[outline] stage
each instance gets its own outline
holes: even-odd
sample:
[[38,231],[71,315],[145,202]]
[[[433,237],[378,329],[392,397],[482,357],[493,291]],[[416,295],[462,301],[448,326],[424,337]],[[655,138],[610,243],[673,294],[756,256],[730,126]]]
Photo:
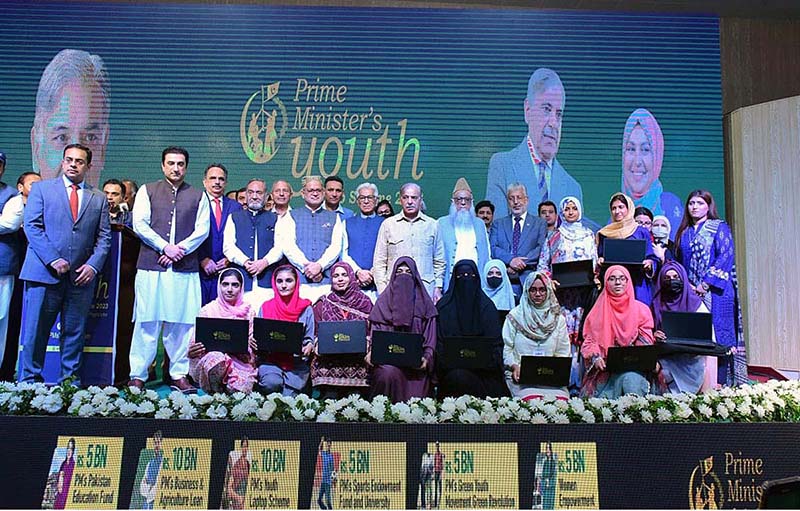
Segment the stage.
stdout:
[[[512,400],[418,400],[409,405],[351,399],[321,403],[310,398],[198,396],[127,396],[99,388],[66,396],[57,416],[0,416],[2,451],[9,462],[0,469],[3,508],[41,508],[64,502],[67,507],[102,508],[142,508],[146,504],[177,509],[233,507],[232,494],[247,508],[317,508],[321,493],[330,498],[334,508],[420,508],[425,494],[427,508],[617,508],[756,508],[763,481],[796,475],[800,457],[799,386],[796,382],[772,383],[700,397],[652,398],[531,404]],[[34,407],[55,407],[59,387],[46,393],[0,392],[0,405],[5,414],[16,395],[16,413],[34,413]],[[166,415],[171,409],[173,419],[139,418]]]

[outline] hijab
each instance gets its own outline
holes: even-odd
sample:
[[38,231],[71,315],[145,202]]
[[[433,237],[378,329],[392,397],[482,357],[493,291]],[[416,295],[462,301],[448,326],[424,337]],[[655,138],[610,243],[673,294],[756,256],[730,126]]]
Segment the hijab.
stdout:
[[[663,213],[661,205],[661,195],[664,190],[659,178],[662,167],[664,152],[664,140],[662,131],[657,121],[650,111],[640,108],[631,113],[626,123],[623,135],[622,151],[624,163],[625,147],[634,129],[638,126],[642,128],[650,144],[653,157],[653,166],[652,171],[656,177],[644,196],[634,198],[634,206],[646,206],[657,215]],[[621,188],[626,195],[632,196],[631,190],[626,189],[623,175]]]
[[[509,316],[526,337],[536,340],[543,340],[548,338],[556,328],[561,312],[561,308],[555,295],[555,287],[547,272],[537,271],[528,274],[524,283],[519,305],[509,312]],[[528,291],[537,279],[542,281],[548,291],[543,303],[537,307],[531,300]]]
[[331,267],[330,271],[331,277],[337,268],[343,268],[346,272],[350,280],[348,285],[343,292],[332,291],[327,295],[319,303],[322,309],[323,319],[337,315],[329,309],[335,308],[344,309],[351,309],[368,314],[372,309],[373,304],[367,295],[360,290],[359,284],[356,275],[352,268],[348,263],[340,261],[336,263]]
[[[662,316],[662,311],[689,312],[696,312],[702,302],[699,296],[691,290],[687,274],[683,266],[676,261],[670,260],[665,263],[658,275],[658,287],[655,293],[652,304],[654,317],[656,328],[661,328]],[[668,281],[665,274],[670,270],[674,270],[682,281],[684,285],[681,293],[676,295],[672,295],[667,288]]]
[[[402,256],[395,261],[389,283],[385,289],[379,296],[369,317],[370,321],[390,325],[396,327],[411,327],[413,321],[416,317],[421,320],[437,316],[437,310],[428,294],[417,269],[416,263],[410,257]],[[411,270],[411,274],[396,275],[396,271],[401,264],[406,264]]]
[[[477,266],[472,260],[460,260],[454,266],[448,290],[436,305],[439,314],[438,323],[439,331],[445,336],[476,336],[495,335],[499,334],[499,319],[495,305],[489,297],[483,292]],[[475,277],[468,277],[458,278],[458,274],[473,274]]]
[[[515,302],[513,290],[510,280],[508,276],[505,263],[498,259],[490,259],[484,266],[483,271],[480,276],[481,278],[481,286],[484,292],[494,303],[497,309],[503,311],[509,311],[515,306]],[[502,282],[497,288],[491,288],[488,284],[487,279],[488,271],[493,268],[498,268],[501,274]]]
[[237,268],[229,268],[222,271],[218,277],[217,286],[217,298],[207,306],[210,310],[207,311],[211,317],[236,318],[248,318],[250,314],[250,305],[243,302],[243,285],[241,286],[233,304],[228,303],[223,297],[222,288],[222,279],[232,276],[230,272],[234,272],[239,275],[237,280],[241,285],[244,279],[242,274]]
[[651,232],[655,241],[658,241],[666,244],[669,240],[671,229],[671,223],[667,217],[663,215],[656,215],[653,219],[653,224],[657,220],[663,220],[666,224],[666,236],[660,237],[656,237],[651,227]]
[[[591,230],[582,225],[582,205],[578,198],[571,196],[567,196],[560,201],[559,206],[559,217],[561,221],[558,230],[563,237],[571,241],[579,241],[587,236],[593,236]],[[564,215],[564,208],[569,203],[573,203],[576,207],[578,211],[578,219],[573,222],[567,221]]]
[[[607,238],[616,239],[625,239],[634,233],[638,226],[634,218],[635,207],[633,201],[628,195],[615,193],[612,197],[609,208],[619,195],[624,197],[628,210],[624,218],[620,221],[613,221],[609,224],[598,231],[598,236],[601,234]],[[599,246],[599,237],[598,244]]]
[[[300,316],[303,312],[311,303],[310,301],[299,297],[300,283],[298,273],[294,266],[286,264],[279,267],[275,270],[272,276],[272,287],[275,292],[274,298],[263,303],[261,309],[261,314],[263,318],[297,322]],[[277,275],[286,270],[291,270],[297,280],[295,288],[289,297],[282,297],[279,293],[276,284],[276,279]]]
[[613,265],[606,272],[606,278],[617,272],[622,273],[627,279],[625,290],[621,295],[617,296],[610,293],[608,285],[604,286],[595,304],[587,315],[584,326],[584,337],[591,337],[601,349],[601,355],[605,357],[608,348],[617,345],[627,346],[639,336],[653,342],[653,322],[652,315],[646,305],[636,300],[631,276],[628,270],[622,266]]

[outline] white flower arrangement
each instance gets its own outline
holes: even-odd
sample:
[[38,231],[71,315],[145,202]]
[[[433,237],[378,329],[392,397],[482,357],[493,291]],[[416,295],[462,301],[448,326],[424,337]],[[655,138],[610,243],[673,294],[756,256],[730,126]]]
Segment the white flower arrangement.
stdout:
[[383,395],[368,401],[356,395],[340,399],[317,400],[305,395],[291,397],[278,394],[186,395],[176,391],[163,398],[153,390],[125,389],[92,386],[80,391],[67,383],[52,387],[39,383],[0,383],[0,415],[64,415],[82,417],[148,417],[157,419],[315,422],[387,422],[417,424],[451,423],[472,424],[521,423],[540,424],[597,423],[751,422],[800,422],[800,381],[771,381],[766,383],[714,390],[701,395],[687,394],[624,396],[614,400],[598,398],[558,400],[552,398],[526,401],[510,397],[484,399],[466,396],[438,401],[428,398],[393,404]]

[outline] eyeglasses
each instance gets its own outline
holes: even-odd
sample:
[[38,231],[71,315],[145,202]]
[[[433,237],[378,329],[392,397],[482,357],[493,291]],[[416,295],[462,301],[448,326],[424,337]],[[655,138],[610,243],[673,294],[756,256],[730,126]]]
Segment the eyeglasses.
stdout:
[[466,204],[472,202],[473,199],[469,197],[455,197],[451,200],[455,203],[459,203]]
[[530,287],[529,289],[529,293],[536,295],[537,294],[546,294],[547,292],[547,288],[545,287]]
[[610,283],[627,283],[628,279],[626,276],[622,276],[616,277],[612,276],[607,278],[607,282]]
[[359,201],[364,202],[376,199],[374,195],[370,195],[368,196],[358,196],[357,199]]

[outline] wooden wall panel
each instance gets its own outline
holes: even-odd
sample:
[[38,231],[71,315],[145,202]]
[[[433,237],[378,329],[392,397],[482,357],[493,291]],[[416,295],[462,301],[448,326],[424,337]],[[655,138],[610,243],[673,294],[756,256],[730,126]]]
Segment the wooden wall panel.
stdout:
[[727,114],[739,108],[800,94],[800,20],[796,16],[791,19],[781,19],[735,18],[722,16],[720,20],[720,47],[723,113]]
[[736,244],[739,279],[749,363],[783,369],[800,370],[800,227],[800,209],[797,204],[800,197],[800,95],[740,109],[728,116],[726,123],[732,202],[734,239]]

